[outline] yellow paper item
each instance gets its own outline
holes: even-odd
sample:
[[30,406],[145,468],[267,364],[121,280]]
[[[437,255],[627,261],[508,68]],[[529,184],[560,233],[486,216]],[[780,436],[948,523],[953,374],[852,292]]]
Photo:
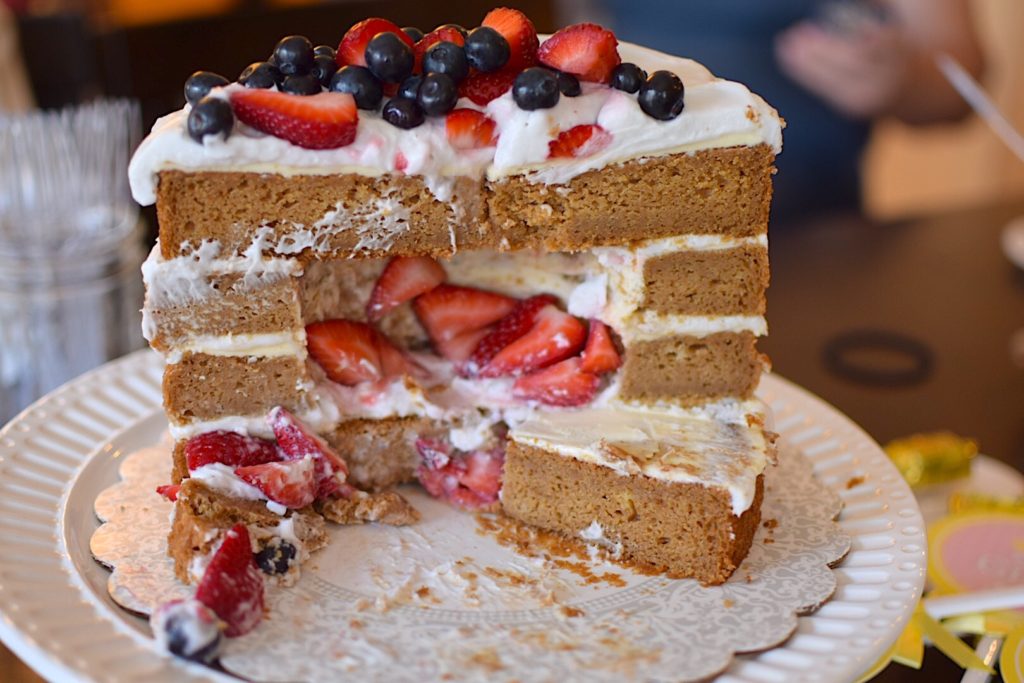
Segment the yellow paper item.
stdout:
[[978,447],[975,441],[958,436],[949,432],[918,434],[889,442],[884,449],[908,483],[912,486],[946,482],[969,476],[971,462],[978,452]]

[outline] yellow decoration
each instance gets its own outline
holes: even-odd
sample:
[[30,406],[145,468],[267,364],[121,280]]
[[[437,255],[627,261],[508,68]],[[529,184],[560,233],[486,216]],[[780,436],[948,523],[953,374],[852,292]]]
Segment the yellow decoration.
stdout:
[[928,575],[938,592],[948,594],[1013,585],[1024,575],[1024,554],[1019,545],[1024,539],[1024,515],[1001,512],[984,511],[950,515],[933,523],[928,530]]
[[1024,683],[1024,625],[1020,625],[1010,632],[1004,641],[1000,655],[1000,667],[1004,683]]
[[884,449],[903,476],[911,486],[947,482],[970,475],[971,462],[978,452],[978,447],[975,441],[963,438],[949,432],[918,434],[892,441],[886,445]]
[[949,512],[953,514],[965,512],[999,511],[1017,514],[1024,514],[1024,497],[999,497],[976,493],[956,492],[951,495],[948,504]]

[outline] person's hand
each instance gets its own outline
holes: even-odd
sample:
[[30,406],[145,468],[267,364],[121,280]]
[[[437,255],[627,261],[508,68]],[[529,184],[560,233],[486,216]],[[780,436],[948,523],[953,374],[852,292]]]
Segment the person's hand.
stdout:
[[783,71],[792,79],[827,102],[841,113],[854,118],[870,118],[888,112],[900,96],[911,70],[914,51],[896,25],[872,22],[853,31],[840,33],[823,28],[811,22],[801,22],[778,35],[775,42],[776,57]]

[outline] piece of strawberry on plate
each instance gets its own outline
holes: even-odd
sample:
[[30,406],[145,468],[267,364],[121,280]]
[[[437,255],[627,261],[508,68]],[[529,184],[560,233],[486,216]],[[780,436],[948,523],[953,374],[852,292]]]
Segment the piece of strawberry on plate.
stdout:
[[477,450],[466,453],[457,451],[446,441],[439,439],[419,438],[415,444],[422,461],[416,472],[417,479],[432,496],[465,510],[489,510],[497,505],[502,483],[504,460],[503,446],[487,450]]
[[354,98],[349,93],[323,92],[312,95],[296,95],[271,90],[246,88],[232,92],[230,99],[232,108],[236,116],[241,122],[269,135],[286,140],[297,146],[309,149],[332,149],[347,146],[354,141],[357,133],[358,115]]
[[295,461],[310,457],[314,460],[314,478],[316,485],[316,499],[324,499],[339,495],[346,482],[348,471],[347,463],[330,445],[296,417],[283,407],[277,406],[271,410],[267,417],[267,421],[274,433],[280,448],[287,459]]
[[264,606],[264,578],[254,560],[248,528],[240,522],[227,531],[219,547],[210,560],[196,591],[196,599],[215,613],[227,625],[224,632],[227,637],[243,636],[254,629],[263,618]]

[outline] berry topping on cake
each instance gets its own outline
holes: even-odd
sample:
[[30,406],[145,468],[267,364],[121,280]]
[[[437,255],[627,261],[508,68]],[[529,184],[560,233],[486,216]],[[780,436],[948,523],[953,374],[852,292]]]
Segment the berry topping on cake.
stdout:
[[417,479],[431,495],[466,510],[476,510],[493,507],[497,503],[501,487],[504,459],[503,449],[481,450],[465,453],[454,451],[449,444],[437,439],[421,439],[415,443],[422,461],[416,472]]
[[369,18],[354,25],[347,31],[340,42],[336,52],[336,58],[338,66],[352,65],[367,66],[365,51],[372,38],[382,33],[393,33],[398,35],[411,49],[415,42],[395,24],[388,20],[380,18]]
[[517,303],[516,307],[507,315],[495,324],[491,331],[480,341],[474,350],[469,362],[469,370],[483,368],[502,350],[529,332],[537,322],[539,313],[548,305],[557,305],[558,301],[553,295],[537,295]]
[[427,74],[434,73],[445,74],[456,83],[464,79],[469,74],[469,65],[465,51],[461,45],[446,40],[438,43],[428,49],[423,58],[422,63],[423,72]]
[[595,24],[583,23],[566,27],[556,32],[539,47],[538,56],[541,63],[557,70],[573,74],[581,80],[607,84],[614,69],[621,61],[617,47],[618,43],[614,33]]
[[285,78],[276,65],[269,62],[254,62],[246,67],[241,73],[238,79],[238,82],[248,88],[263,89],[267,89],[276,86]]
[[321,92],[322,88],[319,78],[311,73],[285,76],[279,87],[281,92],[290,94],[306,96],[315,94]]
[[480,329],[466,331],[447,340],[434,342],[437,351],[442,357],[456,364],[456,368],[461,374],[468,375],[470,369],[462,366],[469,359],[482,339],[490,333],[492,327],[488,326]]
[[314,55],[318,57],[321,56],[325,56],[329,57],[333,59],[336,58],[336,52],[335,48],[328,45],[319,45],[314,48]]
[[207,71],[195,71],[186,81],[184,87],[184,94],[187,101],[190,105],[194,105],[209,94],[212,89],[216,87],[220,87],[228,85],[229,81],[224,77],[218,74]]
[[254,561],[249,534],[245,525],[238,523],[225,533],[223,541],[211,559],[196,591],[196,599],[209,608],[226,624],[225,636],[232,637],[244,635],[254,629],[262,619],[264,607],[264,586],[263,577]]
[[635,64],[631,63],[621,63],[612,71],[610,83],[611,87],[629,93],[637,93],[648,76],[645,71]]
[[416,100],[420,85],[424,77],[420,74],[413,74],[404,80],[398,87],[394,97]]
[[530,67],[521,72],[514,80],[512,91],[514,100],[519,107],[524,110],[532,110],[552,108],[558,103],[560,95],[557,74],[549,69],[541,67]]
[[500,34],[509,45],[509,56],[507,60],[507,67],[514,70],[518,70],[535,65],[537,61],[538,49],[538,37],[532,21],[519,10],[508,8],[495,8],[486,15],[482,22],[482,26],[492,28]]
[[308,74],[313,69],[315,56],[312,44],[305,36],[292,35],[281,39],[274,48],[273,54],[274,62],[284,76]]
[[559,90],[561,94],[567,97],[578,97],[581,93],[581,86],[578,78],[571,74],[564,72],[557,72]]
[[621,357],[613,342],[609,328],[603,322],[596,320],[591,320],[586,345],[581,356],[580,369],[591,374],[600,375],[618,369],[621,365]]
[[574,355],[583,347],[587,334],[585,325],[574,317],[560,310],[553,305],[547,304],[536,315],[534,323],[528,332],[503,348],[480,370],[480,377],[518,376],[552,364]]
[[398,32],[384,32],[373,36],[367,44],[365,50],[365,64],[375,76],[385,83],[399,83],[413,71],[414,61],[413,48],[406,42],[407,36]]
[[426,256],[410,257],[397,256],[391,259],[380,275],[371,294],[367,309],[367,318],[372,322],[378,321],[393,309],[410,300],[433,289],[445,281],[446,273],[442,266],[434,259]]
[[309,75],[314,76],[324,88],[328,87],[334,75],[338,69],[334,55],[316,55],[314,58],[314,66]]
[[235,468],[235,474],[244,481],[256,487],[272,501],[291,509],[299,509],[311,504],[317,498],[317,486],[315,480],[315,461],[310,454],[301,459]]
[[484,106],[511,89],[517,77],[518,72],[509,68],[505,68],[491,73],[476,73],[471,75],[460,84],[460,96],[468,98],[479,106]]
[[188,134],[197,142],[204,144],[206,136],[218,136],[225,140],[230,136],[234,123],[234,117],[231,104],[227,101],[217,97],[207,96],[194,105],[188,115],[187,124]]
[[465,35],[451,25],[447,25],[436,28],[417,41],[414,48],[416,71],[428,72],[432,70],[425,65],[426,54],[442,42],[448,42],[461,49],[465,42]]
[[415,43],[421,40],[425,36],[424,32],[420,29],[412,26],[402,27],[401,31],[407,36]]
[[644,112],[653,118],[660,120],[670,120],[676,118],[682,111],[684,107],[684,84],[676,74],[662,70],[653,72],[640,88],[638,98],[639,105]]
[[159,485],[156,489],[156,493],[163,497],[170,502],[176,502],[178,494],[180,490],[180,484]]
[[497,143],[496,128],[495,122],[484,114],[474,109],[461,108],[452,111],[446,118],[446,133],[448,141],[455,149],[466,150],[483,148],[493,146]]
[[424,113],[416,100],[403,97],[393,97],[383,107],[382,116],[387,122],[399,128],[410,129],[420,126],[424,121]]
[[487,26],[481,26],[472,30],[468,35],[465,42],[465,52],[469,65],[480,72],[491,72],[503,68],[510,58],[510,47],[508,41],[494,28]]
[[560,132],[556,139],[549,141],[549,158],[561,158],[584,157],[597,153],[607,147],[612,140],[612,136],[600,126],[595,124],[582,124],[565,131]]
[[315,480],[317,484],[316,498],[322,499],[336,495],[344,485],[348,472],[348,467],[344,459],[320,437],[287,410],[279,406],[271,410],[267,417],[268,423],[274,433],[281,450],[289,460],[300,460],[312,455],[315,465]]
[[254,466],[281,460],[282,456],[274,441],[229,431],[211,431],[194,436],[187,441],[184,448],[185,457],[189,471],[194,471],[208,464],[219,463],[233,467]]
[[573,357],[517,379],[513,386],[513,395],[517,398],[560,407],[575,407],[584,405],[592,401],[596,394],[600,383],[599,377],[580,369],[581,359]]
[[196,599],[174,600],[160,605],[151,615],[150,622],[155,638],[162,647],[172,654],[196,662],[209,663],[215,659],[222,641],[221,623],[214,611]]
[[367,68],[354,65],[348,65],[339,69],[333,74],[329,83],[329,88],[332,92],[347,93],[352,95],[359,109],[375,111],[379,106],[383,95],[383,90],[379,81]]
[[331,149],[348,145],[355,139],[358,116],[355,101],[351,95],[345,93],[329,92],[308,96],[299,96],[266,90],[241,90],[232,94],[231,105],[240,121],[267,134],[284,139],[300,147],[311,149]]
[[415,299],[413,307],[420,322],[435,345],[442,353],[445,344],[466,333],[478,331],[496,322],[512,311],[516,304],[514,299],[495,293],[477,289],[446,284],[442,284],[429,292]]
[[454,80],[446,74],[432,72],[425,75],[418,89],[417,102],[424,113],[431,116],[438,116],[446,114],[454,108],[458,98],[458,89]]
[[286,574],[296,559],[298,553],[295,545],[276,536],[254,555],[255,562],[263,572],[270,575],[279,575]]
[[312,323],[306,327],[308,353],[320,366],[331,380],[343,385],[352,386],[363,382],[380,380],[383,375],[378,347],[377,332],[367,324],[349,320],[338,319]]

